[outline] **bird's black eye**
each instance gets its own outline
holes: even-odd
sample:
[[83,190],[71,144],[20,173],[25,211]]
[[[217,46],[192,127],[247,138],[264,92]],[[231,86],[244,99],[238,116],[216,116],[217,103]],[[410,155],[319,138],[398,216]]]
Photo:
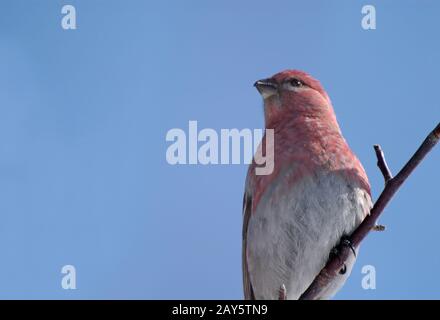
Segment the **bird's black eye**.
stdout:
[[294,87],[302,87],[304,84],[301,80],[294,78],[290,80],[290,84]]

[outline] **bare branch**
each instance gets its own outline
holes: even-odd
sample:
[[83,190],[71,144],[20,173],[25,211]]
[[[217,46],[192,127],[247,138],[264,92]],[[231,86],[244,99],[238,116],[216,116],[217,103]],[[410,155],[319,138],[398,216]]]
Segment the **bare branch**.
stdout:
[[[375,148],[378,159],[378,165],[387,182],[384,189],[375,203],[369,214],[351,235],[348,239],[355,248],[358,248],[361,242],[375,226],[378,218],[394,195],[399,188],[413,171],[438,142],[440,138],[440,122],[431,133],[427,137],[411,158],[395,177],[391,179],[391,174],[384,159],[383,153],[380,148]],[[319,299],[322,292],[332,281],[344,267],[345,263],[352,252],[349,246],[338,246],[338,254],[331,256],[326,265],[317,276],[306,291],[301,295],[300,299]]]

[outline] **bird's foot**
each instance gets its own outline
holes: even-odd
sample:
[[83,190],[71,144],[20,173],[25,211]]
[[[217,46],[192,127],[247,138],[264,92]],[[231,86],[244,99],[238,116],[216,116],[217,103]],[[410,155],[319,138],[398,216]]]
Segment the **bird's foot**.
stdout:
[[[356,250],[353,245],[348,236],[343,236],[339,244],[331,250],[330,255],[330,257],[335,256],[337,256],[338,258],[339,252],[341,247],[346,246],[344,247],[349,247],[356,258]],[[343,266],[339,272],[341,275],[345,274],[347,270],[347,265],[346,267],[345,262]]]
[[356,256],[356,250],[353,245],[351,241],[348,236],[343,236],[341,239],[340,246],[346,246],[350,248],[354,255],[355,258]]

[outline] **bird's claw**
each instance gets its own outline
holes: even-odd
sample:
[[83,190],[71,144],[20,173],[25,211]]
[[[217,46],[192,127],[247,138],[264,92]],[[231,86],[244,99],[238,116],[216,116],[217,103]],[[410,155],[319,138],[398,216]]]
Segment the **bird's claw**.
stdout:
[[[338,246],[334,247],[331,251],[330,256],[336,256],[339,258],[338,253],[339,255],[339,251],[342,246],[346,246],[349,247],[354,255],[355,258],[356,256],[356,250],[351,242],[348,237],[344,236],[345,237],[342,237],[340,242]],[[346,273],[347,269],[347,267],[345,263],[344,264],[343,266],[339,272],[342,275]]]
[[339,253],[339,248],[343,246],[346,246],[350,248],[356,258],[356,251],[354,247],[348,237],[342,237],[340,243],[330,251],[330,256],[337,256]]
[[354,255],[355,259],[356,257],[356,250],[353,245],[351,241],[350,241],[348,237],[342,237],[340,245],[342,246],[346,246],[349,247]]

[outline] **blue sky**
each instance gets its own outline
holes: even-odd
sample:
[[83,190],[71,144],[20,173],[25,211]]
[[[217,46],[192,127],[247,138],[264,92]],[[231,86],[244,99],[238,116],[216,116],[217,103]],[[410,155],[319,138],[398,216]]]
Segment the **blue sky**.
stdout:
[[[382,145],[393,172],[397,172],[440,119],[440,107],[437,97],[440,54],[438,16],[440,4],[434,1],[337,1],[251,1],[40,1],[8,0],[0,3],[0,285],[0,298],[44,298],[67,299],[89,298],[156,299],[241,299],[241,208],[246,165],[171,166],[166,161],[166,132],[173,128],[187,128],[189,120],[197,120],[200,128],[262,128],[263,122],[261,97],[252,86],[254,81],[288,68],[303,69],[320,80],[331,97],[344,135],[365,166],[376,198],[383,186],[372,147],[376,142]],[[440,152],[438,147],[428,157],[398,193],[379,221],[387,227],[386,232],[370,234],[364,243],[351,277],[336,299],[440,298],[438,239],[439,211],[437,203]],[[378,29],[366,31],[361,28],[361,7],[366,4],[376,5]],[[61,9],[64,4],[73,4],[77,12],[77,30],[63,30]],[[77,269],[77,290],[63,290],[61,268],[69,263]],[[376,269],[376,290],[363,290],[361,267],[372,264]]]

